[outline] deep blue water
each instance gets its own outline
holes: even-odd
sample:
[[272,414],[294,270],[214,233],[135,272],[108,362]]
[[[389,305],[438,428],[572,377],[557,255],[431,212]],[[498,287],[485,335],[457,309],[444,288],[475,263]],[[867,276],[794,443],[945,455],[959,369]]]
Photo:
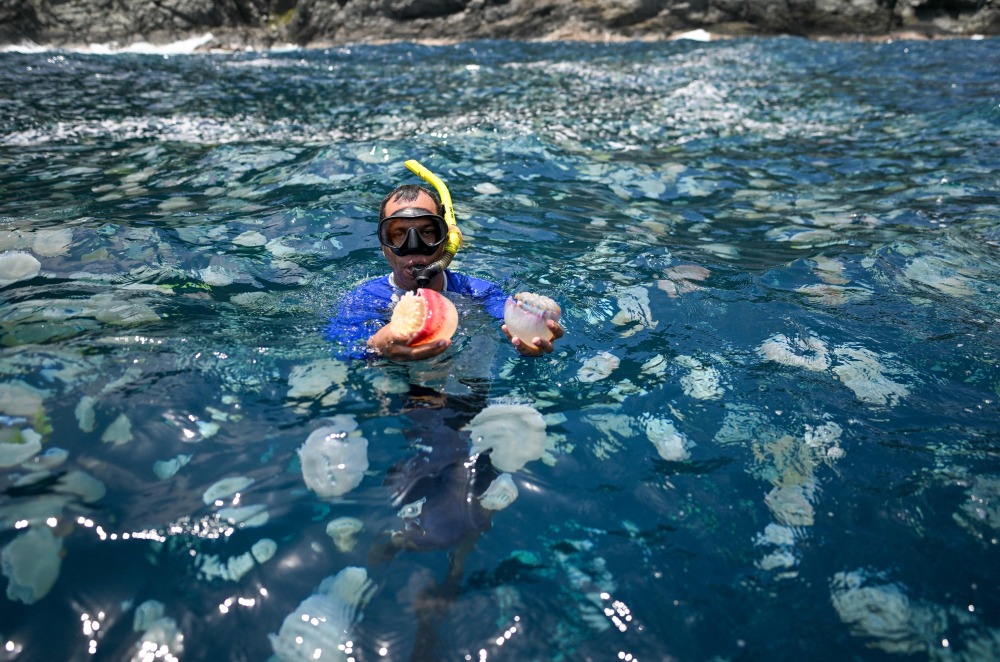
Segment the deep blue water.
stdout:
[[[0,600],[0,660],[125,659],[260,660],[272,654],[269,637],[325,579],[349,567],[364,568],[373,585],[358,613],[345,609],[347,651],[326,649],[321,659],[545,660],[994,659],[1000,655],[1000,365],[1000,51],[995,40],[824,44],[785,38],[700,43],[384,45],[321,51],[196,55],[0,53],[0,449],[24,451],[35,441],[45,454],[0,469],[0,536],[6,593]],[[566,335],[546,359],[521,359],[482,312],[465,302],[454,350],[425,365],[335,361],[323,327],[340,296],[360,281],[386,272],[374,233],[378,202],[395,184],[416,181],[401,163],[415,157],[448,182],[466,240],[454,267],[514,291],[539,291],[561,303]],[[441,460],[479,488],[498,474],[484,456],[472,461],[466,424],[485,406],[529,405],[546,418],[546,454],[511,473],[520,496],[460,542],[391,554],[388,532],[404,528],[392,490]],[[367,441],[368,469],[357,488],[329,500],[306,488],[297,452],[312,432],[347,416]],[[340,551],[325,531],[329,520],[356,517],[363,526],[352,549]],[[445,514],[464,508],[443,478],[428,491]],[[219,479],[252,478],[235,496],[202,497]],[[442,537],[466,530],[426,513],[426,526]],[[273,557],[247,555],[261,539],[275,543]],[[307,367],[326,375],[306,389],[298,377]],[[229,523],[221,507],[257,507]]]

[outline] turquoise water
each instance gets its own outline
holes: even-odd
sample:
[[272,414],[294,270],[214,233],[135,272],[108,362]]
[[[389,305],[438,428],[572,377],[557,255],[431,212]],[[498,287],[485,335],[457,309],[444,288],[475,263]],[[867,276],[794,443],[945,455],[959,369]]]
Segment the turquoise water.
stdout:
[[[0,449],[0,533],[6,594],[0,598],[0,659],[266,659],[287,615],[344,568],[363,568],[371,584],[330,600],[334,629],[320,659],[429,660],[988,659],[1000,656],[997,544],[1000,537],[1000,303],[1000,51],[995,40],[861,44],[762,39],[706,43],[386,45],[324,51],[214,55],[0,54]],[[550,357],[524,360],[505,344],[494,322],[465,301],[455,347],[439,360],[416,366],[336,361],[322,330],[337,299],[362,279],[385,273],[372,222],[381,197],[397,183],[415,181],[401,163],[416,157],[448,182],[467,243],[453,266],[514,291],[540,291],[561,303],[566,334]],[[477,495],[502,470],[472,456],[469,421],[487,406],[544,416],[544,453],[510,472],[518,498],[469,527],[450,521],[469,493],[427,478],[427,467],[447,467]],[[350,491],[327,499],[306,486],[298,451],[314,431],[330,426],[346,434],[367,443],[368,468]],[[392,552],[390,531],[430,530],[428,549]],[[363,528],[339,549],[325,528],[338,517],[356,518]],[[527,446],[524,418],[502,412],[500,424]],[[402,518],[411,494],[429,494],[427,514]]]

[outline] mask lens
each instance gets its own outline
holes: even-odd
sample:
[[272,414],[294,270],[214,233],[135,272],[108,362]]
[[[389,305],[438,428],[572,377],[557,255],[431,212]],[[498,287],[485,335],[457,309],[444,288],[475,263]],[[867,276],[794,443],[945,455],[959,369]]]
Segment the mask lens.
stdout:
[[447,227],[445,221],[439,216],[427,214],[422,216],[408,217],[389,217],[380,221],[378,230],[379,242],[390,248],[396,255],[406,255],[414,253],[432,254],[447,236]]

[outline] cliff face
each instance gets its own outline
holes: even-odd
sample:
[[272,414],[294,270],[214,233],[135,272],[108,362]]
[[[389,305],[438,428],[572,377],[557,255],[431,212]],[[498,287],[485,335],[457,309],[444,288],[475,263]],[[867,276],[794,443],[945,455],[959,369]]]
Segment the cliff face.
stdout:
[[809,36],[886,36],[900,31],[935,36],[983,34],[1000,35],[1000,0],[0,0],[0,43],[36,42],[56,45],[136,41],[167,42],[211,32],[217,35],[215,46],[269,45],[279,43],[313,45],[399,39],[560,38],[660,38],[698,28],[729,35],[764,34],[789,34]]

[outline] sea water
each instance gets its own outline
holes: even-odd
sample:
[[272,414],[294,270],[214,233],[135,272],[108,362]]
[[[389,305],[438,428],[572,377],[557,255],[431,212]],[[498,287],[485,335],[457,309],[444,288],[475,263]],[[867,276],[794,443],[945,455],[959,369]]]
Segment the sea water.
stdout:
[[[928,658],[974,660],[1000,656],[1000,364],[1000,52],[996,39],[878,43],[826,43],[782,38],[614,44],[478,42],[447,46],[405,44],[231,54],[9,52],[0,54],[0,431],[1,660],[266,660],[289,614],[328,637],[302,654],[310,659],[572,660]],[[387,272],[374,234],[378,202],[395,184],[417,181],[401,164],[415,158],[448,182],[465,239],[454,268],[496,282],[509,294],[528,289],[558,301],[566,334],[544,358],[521,358],[477,306],[457,300],[463,322],[447,355],[420,365],[341,359],[323,332],[333,306],[355,284]],[[303,476],[313,433],[366,460],[334,495],[310,489]],[[471,420],[490,406],[491,429],[508,430],[526,454],[501,473],[472,438]],[[457,520],[495,482],[479,521]]]

